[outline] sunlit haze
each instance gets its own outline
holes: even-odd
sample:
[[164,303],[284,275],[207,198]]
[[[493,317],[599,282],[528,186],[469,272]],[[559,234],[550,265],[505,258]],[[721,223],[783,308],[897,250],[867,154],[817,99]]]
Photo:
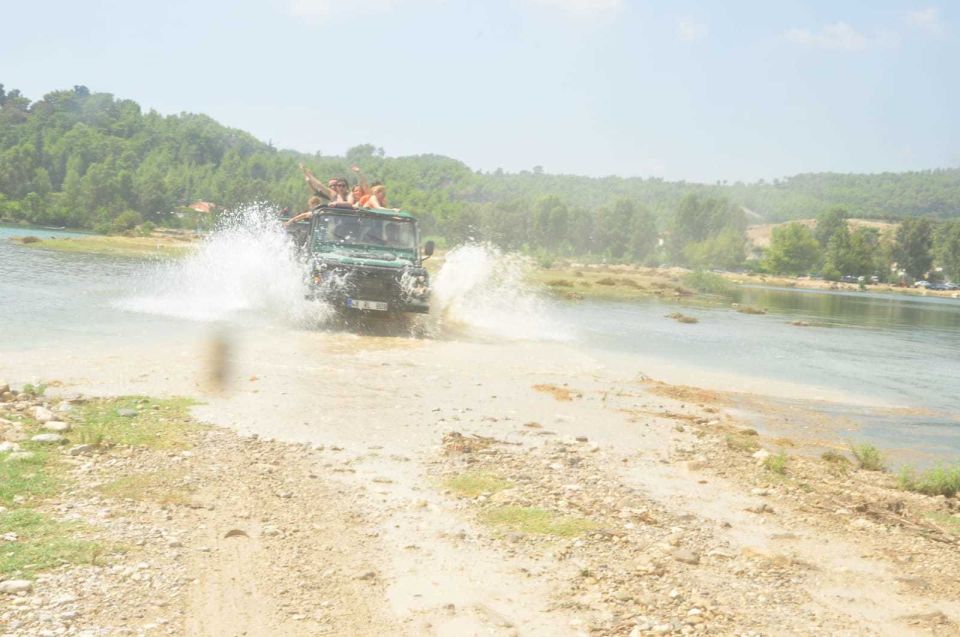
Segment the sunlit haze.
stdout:
[[767,179],[803,172],[877,172],[949,167],[960,165],[960,124],[955,114],[960,95],[955,76],[959,50],[953,6],[889,0],[868,3],[806,2],[641,2],[630,0],[501,0],[479,3],[432,0],[243,0],[215,3],[194,2],[138,3],[103,0],[95,2],[4,3],[0,58],[0,82],[36,101],[50,91],[82,84],[166,113],[199,112],[284,148],[335,155],[364,142],[383,147],[388,155],[442,153],[481,170],[527,171],[538,165],[553,173],[657,177],[698,181]]

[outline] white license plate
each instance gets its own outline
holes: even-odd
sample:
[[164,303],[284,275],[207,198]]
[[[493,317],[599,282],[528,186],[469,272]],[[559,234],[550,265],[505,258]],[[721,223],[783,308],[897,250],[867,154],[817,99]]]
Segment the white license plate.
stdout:
[[352,299],[347,299],[347,306],[356,309],[365,310],[388,311],[388,303],[384,302]]

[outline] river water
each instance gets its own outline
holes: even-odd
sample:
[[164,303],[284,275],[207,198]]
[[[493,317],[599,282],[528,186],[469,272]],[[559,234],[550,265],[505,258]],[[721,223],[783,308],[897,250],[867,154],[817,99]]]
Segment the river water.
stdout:
[[[562,341],[591,350],[658,360],[764,380],[798,384],[827,392],[842,392],[909,409],[897,411],[831,404],[820,410],[854,426],[846,434],[852,439],[867,439],[883,447],[908,448],[930,457],[957,457],[960,450],[960,299],[746,287],[737,288],[734,297],[709,302],[660,300],[559,302],[537,296],[523,285],[521,260],[475,247],[452,252],[435,282],[435,302],[443,307],[448,338],[535,339]],[[324,309],[304,304],[300,286],[301,274],[279,231],[256,224],[241,225],[209,238],[196,255],[177,263],[56,252],[25,246],[10,239],[18,235],[70,236],[58,231],[0,227],[0,352],[38,347],[132,340],[198,333],[217,322],[284,328],[323,329]],[[767,315],[751,315],[735,312],[732,302],[767,308]],[[701,319],[693,325],[668,320],[665,315],[678,310]],[[656,378],[656,368],[642,370]]]

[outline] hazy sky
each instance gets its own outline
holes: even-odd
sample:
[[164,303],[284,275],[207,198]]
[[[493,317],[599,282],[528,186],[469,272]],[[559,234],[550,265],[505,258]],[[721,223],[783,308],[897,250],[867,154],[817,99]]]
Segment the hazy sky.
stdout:
[[287,148],[338,155],[354,144],[373,143],[392,155],[435,153],[456,157],[476,169],[518,171],[542,165],[547,172],[655,177],[698,181],[751,180],[815,171],[863,172],[896,171],[960,165],[960,2],[921,3],[896,0],[645,2],[638,0],[236,0],[229,2],[108,0],[0,1],[0,82],[35,100],[47,92],[82,84],[166,113],[199,112]]

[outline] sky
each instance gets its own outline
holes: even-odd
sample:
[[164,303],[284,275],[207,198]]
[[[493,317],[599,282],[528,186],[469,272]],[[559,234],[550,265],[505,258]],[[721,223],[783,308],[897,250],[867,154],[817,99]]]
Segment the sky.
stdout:
[[282,148],[337,155],[358,144],[373,143],[391,156],[435,153],[461,160],[473,169],[519,171],[541,166],[546,172],[597,176],[614,175],[704,182],[768,180],[805,172],[884,172],[960,166],[960,0],[931,3],[902,0],[717,1],[565,0],[173,0],[146,2],[135,0],[34,1],[0,0],[0,83],[36,101],[49,92],[81,84],[163,113],[200,112]]

